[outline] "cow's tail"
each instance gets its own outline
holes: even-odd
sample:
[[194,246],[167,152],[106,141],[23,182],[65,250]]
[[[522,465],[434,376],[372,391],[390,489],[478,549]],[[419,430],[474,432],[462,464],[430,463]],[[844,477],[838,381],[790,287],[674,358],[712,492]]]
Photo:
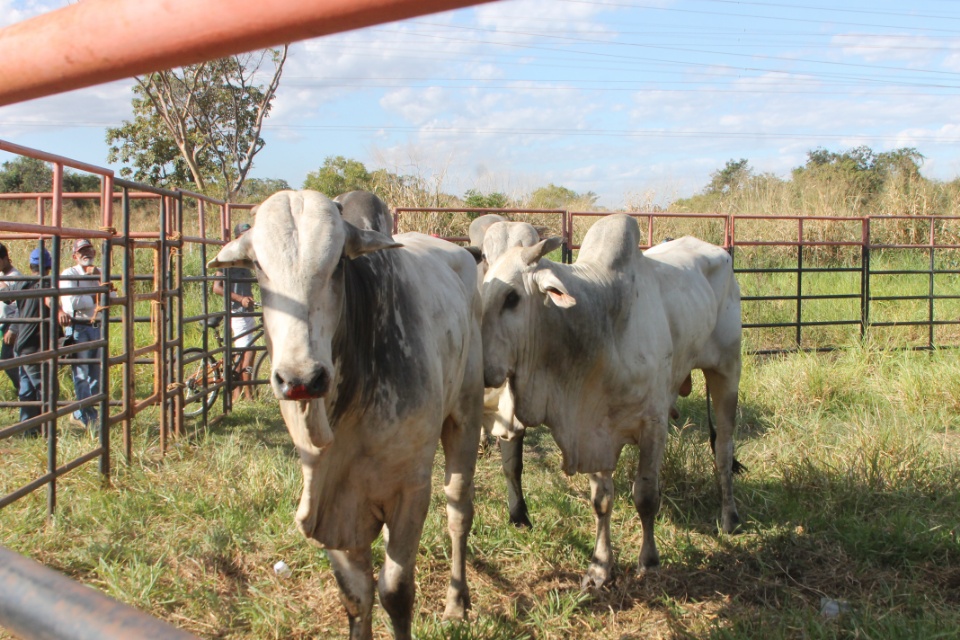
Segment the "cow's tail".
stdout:
[[[711,403],[709,387],[706,387],[706,401],[707,415],[710,438],[711,451],[715,454],[715,449],[716,431],[712,419]],[[738,461],[735,456],[733,456],[732,463],[732,473],[736,475],[747,472],[747,468]]]

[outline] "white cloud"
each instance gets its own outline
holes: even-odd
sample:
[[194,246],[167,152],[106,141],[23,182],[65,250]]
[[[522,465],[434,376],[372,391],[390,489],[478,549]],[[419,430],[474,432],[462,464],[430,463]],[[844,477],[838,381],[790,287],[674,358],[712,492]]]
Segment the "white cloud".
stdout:
[[46,1],[30,0],[0,0],[0,28],[2,28],[63,7],[71,3],[66,0],[50,0]]
[[870,63],[895,62],[916,66],[927,66],[947,49],[957,49],[956,43],[951,44],[942,40],[923,36],[907,36],[896,34],[883,35],[870,33],[844,33],[833,36],[832,43],[839,47],[844,56],[858,58]]

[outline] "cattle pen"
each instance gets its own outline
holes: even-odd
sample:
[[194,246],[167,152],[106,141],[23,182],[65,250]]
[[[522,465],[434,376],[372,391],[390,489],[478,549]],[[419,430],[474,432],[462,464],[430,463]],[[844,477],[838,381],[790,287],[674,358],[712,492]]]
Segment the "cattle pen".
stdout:
[[[216,318],[229,319],[231,310],[209,292],[214,276],[205,266],[238,221],[252,221],[249,205],[230,204],[187,191],[159,189],[115,178],[109,170],[0,141],[0,151],[39,159],[50,164],[54,187],[50,192],[0,196],[0,240],[11,247],[14,262],[23,265],[31,248],[44,247],[57,257],[46,295],[61,295],[55,276],[68,262],[72,240],[85,237],[98,241],[102,308],[104,382],[99,394],[86,400],[101,407],[98,438],[83,438],[63,423],[74,408],[66,373],[71,352],[55,349],[41,357],[49,364],[51,389],[61,387],[57,403],[47,401],[35,422],[18,423],[15,412],[22,406],[6,385],[0,386],[0,439],[17,461],[17,473],[5,475],[0,500],[0,516],[22,507],[37,511],[36,489],[47,488],[41,510],[52,523],[59,512],[71,513],[91,488],[87,462],[100,461],[95,475],[121,486],[144,463],[163,480],[145,489],[169,501],[178,477],[162,474],[161,467],[198,480],[176,462],[187,457],[197,463],[193,445],[235,429],[274,448],[277,424],[269,422],[272,400],[234,408],[229,391],[238,383],[228,367],[218,386],[220,401],[188,420],[184,410],[202,406],[211,386],[191,396],[184,383],[190,367],[211,358],[232,359],[230,340],[218,347],[210,338],[206,323]],[[670,238],[692,233],[730,250],[743,293],[745,353],[772,357],[832,352],[833,361],[860,357],[868,361],[879,353],[925,351],[933,362],[960,345],[960,257],[956,218],[911,216],[842,218],[629,212],[640,223],[644,249]],[[605,212],[553,210],[400,208],[393,210],[397,231],[421,230],[464,244],[469,219],[488,212],[531,222],[564,239],[557,260],[574,262],[585,230]],[[621,582],[616,592],[594,601],[566,593],[562,574],[548,581],[546,611],[529,602],[517,613],[528,622],[506,628],[522,637],[553,637],[550,632],[532,633],[537,615],[551,621],[564,612],[596,612],[615,598],[657,598],[650,583]],[[694,510],[704,517],[709,470],[687,441],[700,442],[689,428],[705,421],[702,395],[696,393],[679,407],[688,416],[668,463],[667,481],[694,493]],[[100,193],[68,193],[63,190],[64,168],[100,176]],[[536,527],[555,518],[583,518],[577,506],[553,504],[551,498],[532,511]],[[759,439],[760,408],[747,401],[741,421],[749,438]],[[879,450],[873,473],[917,478],[911,470],[883,470],[889,455]],[[36,423],[57,437],[30,442],[16,436]],[[555,455],[544,438],[534,438],[534,464]],[[497,518],[481,519],[473,542],[479,549]],[[122,599],[157,613],[155,605],[129,594]],[[266,486],[289,488],[290,478],[273,476]],[[568,499],[582,490],[570,480],[560,491]],[[690,507],[689,496],[667,496],[687,506],[672,512],[674,518]],[[662,586],[676,601],[678,584],[670,577]],[[510,534],[495,544],[532,545]],[[684,555],[667,545],[668,562],[683,562]],[[294,556],[300,568],[316,564],[299,551]],[[955,577],[938,576],[949,598]],[[484,625],[475,637],[504,637]],[[803,537],[795,532],[780,541],[790,547]],[[258,436],[241,424],[268,424]],[[480,469],[482,481],[496,483],[491,469]],[[440,573],[437,561],[427,561],[425,572]],[[631,540],[619,543],[626,564]],[[785,476],[785,482],[798,482],[799,469]],[[756,511],[758,486],[747,501]],[[202,635],[203,627],[194,621],[185,626]],[[735,553],[721,544],[710,553]],[[480,553],[479,563],[495,563],[491,556]],[[563,539],[574,545],[578,534],[570,532]],[[944,443],[949,442],[951,427],[943,426]],[[715,569],[720,556],[703,561]],[[424,599],[439,587],[427,584]],[[597,629],[580,632],[603,637]],[[327,602],[330,592],[315,595]],[[487,601],[486,610],[501,610]],[[618,496],[630,490],[618,485]],[[70,487],[63,498],[60,485]]]

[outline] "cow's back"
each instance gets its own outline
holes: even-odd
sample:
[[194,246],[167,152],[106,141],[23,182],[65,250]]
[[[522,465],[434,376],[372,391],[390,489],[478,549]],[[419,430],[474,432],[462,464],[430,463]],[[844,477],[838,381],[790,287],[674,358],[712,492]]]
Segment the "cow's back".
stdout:
[[[677,346],[688,353],[675,354],[682,360],[689,359],[694,367],[706,366],[721,358],[732,358],[734,352],[739,353],[741,334],[740,292],[733,270],[732,256],[723,248],[689,236],[651,247],[644,254],[645,261],[656,266],[664,307]],[[684,361],[680,368],[688,366]]]

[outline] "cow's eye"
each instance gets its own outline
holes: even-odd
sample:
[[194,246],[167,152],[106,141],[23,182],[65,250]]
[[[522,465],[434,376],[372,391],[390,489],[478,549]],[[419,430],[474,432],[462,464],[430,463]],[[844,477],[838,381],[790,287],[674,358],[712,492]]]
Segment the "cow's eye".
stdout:
[[504,301],[503,310],[509,310],[515,308],[518,304],[520,300],[519,294],[515,291],[511,291],[506,297]]

